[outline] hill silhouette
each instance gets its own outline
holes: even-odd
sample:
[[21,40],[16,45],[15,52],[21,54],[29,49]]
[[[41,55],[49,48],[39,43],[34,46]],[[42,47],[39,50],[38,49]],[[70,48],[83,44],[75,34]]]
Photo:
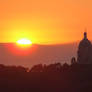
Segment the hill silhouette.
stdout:
[[80,65],[76,63],[71,65],[66,64],[66,63],[62,65],[59,63],[54,63],[56,64],[44,65],[39,64],[32,67],[31,69],[25,68],[21,66],[6,66],[1,64],[0,67],[0,91],[3,92],[91,92],[92,90],[92,65]]

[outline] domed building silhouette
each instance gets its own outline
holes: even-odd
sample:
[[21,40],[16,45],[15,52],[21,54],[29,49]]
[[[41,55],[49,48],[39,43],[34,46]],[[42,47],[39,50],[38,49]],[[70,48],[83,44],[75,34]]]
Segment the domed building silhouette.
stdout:
[[88,40],[87,36],[87,32],[84,32],[84,38],[83,39],[79,44],[77,55],[78,54],[77,60],[79,64],[92,64],[92,45],[90,41]]

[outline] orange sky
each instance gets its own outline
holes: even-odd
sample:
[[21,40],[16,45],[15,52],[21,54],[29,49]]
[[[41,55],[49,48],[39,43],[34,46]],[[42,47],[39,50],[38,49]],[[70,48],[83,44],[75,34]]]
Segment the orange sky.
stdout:
[[30,39],[33,43],[40,44],[46,44],[67,43],[76,41],[82,39],[85,26],[88,30],[88,34],[90,41],[92,38],[92,0],[0,0],[0,42],[15,42],[20,39],[22,38],[26,38]]

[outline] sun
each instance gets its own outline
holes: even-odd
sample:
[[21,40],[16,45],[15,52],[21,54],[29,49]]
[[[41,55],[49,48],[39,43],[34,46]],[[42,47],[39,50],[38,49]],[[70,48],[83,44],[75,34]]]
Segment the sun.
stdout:
[[25,38],[23,38],[19,40],[18,39],[17,44],[18,44],[22,46],[25,46],[32,45],[32,42],[29,40]]

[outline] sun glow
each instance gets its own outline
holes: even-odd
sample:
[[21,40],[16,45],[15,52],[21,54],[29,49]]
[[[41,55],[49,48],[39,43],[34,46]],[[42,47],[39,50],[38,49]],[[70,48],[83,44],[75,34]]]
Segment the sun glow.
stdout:
[[32,42],[30,40],[23,38],[25,39],[21,39],[17,41],[17,44],[24,46],[32,45]]
[[16,42],[16,43],[8,45],[6,45],[6,48],[10,49],[8,50],[12,52],[10,53],[13,53],[15,55],[24,56],[32,54],[37,48],[37,46],[31,43],[33,42],[31,41],[30,40],[26,38],[23,38],[17,41]]

